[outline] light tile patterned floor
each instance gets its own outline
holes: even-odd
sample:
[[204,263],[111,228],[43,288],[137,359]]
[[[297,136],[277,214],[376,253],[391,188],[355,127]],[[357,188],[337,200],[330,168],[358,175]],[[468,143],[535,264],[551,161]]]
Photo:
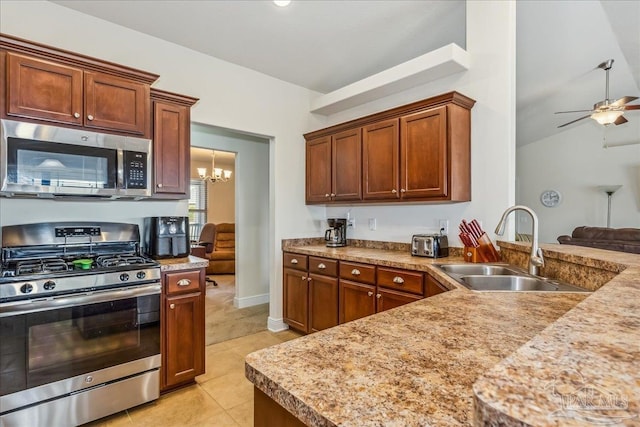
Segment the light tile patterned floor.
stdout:
[[135,427],[180,427],[184,426],[203,427],[253,427],[253,386],[244,376],[244,357],[254,351],[299,337],[298,333],[291,331],[275,333],[265,331],[211,345],[206,347],[206,373],[196,378],[196,384],[162,395],[157,401],[136,407],[85,425],[85,427],[116,427],[120,426]]

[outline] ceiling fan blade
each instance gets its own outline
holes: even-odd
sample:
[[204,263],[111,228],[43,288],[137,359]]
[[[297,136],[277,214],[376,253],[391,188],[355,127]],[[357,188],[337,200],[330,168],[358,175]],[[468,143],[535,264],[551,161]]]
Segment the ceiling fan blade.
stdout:
[[555,112],[554,114],[574,113],[581,112],[591,112],[594,110],[588,109],[586,110],[581,110],[565,111]]
[[578,121],[582,120],[586,118],[588,118],[592,115],[589,114],[589,115],[584,116],[577,119],[569,122],[562,125],[558,126],[558,128],[561,128],[574,123]]
[[616,125],[620,125],[625,123],[629,121],[623,116],[619,116],[613,123]]
[[640,109],[640,104],[638,105],[627,105],[622,108],[625,110],[635,110]]
[[630,96],[625,96],[617,100],[610,104],[612,106],[617,107],[622,106],[637,99],[638,99],[638,97]]

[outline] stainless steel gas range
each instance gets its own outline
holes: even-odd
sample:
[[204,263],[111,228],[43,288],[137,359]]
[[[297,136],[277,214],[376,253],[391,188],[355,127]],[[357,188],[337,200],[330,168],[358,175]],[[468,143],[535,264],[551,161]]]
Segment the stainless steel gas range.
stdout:
[[2,228],[2,263],[0,273],[0,425],[8,427],[50,425],[52,420],[71,426],[82,424],[155,399],[159,397],[160,338],[160,269],[157,262],[141,255],[138,225],[106,222],[59,222],[6,226]]

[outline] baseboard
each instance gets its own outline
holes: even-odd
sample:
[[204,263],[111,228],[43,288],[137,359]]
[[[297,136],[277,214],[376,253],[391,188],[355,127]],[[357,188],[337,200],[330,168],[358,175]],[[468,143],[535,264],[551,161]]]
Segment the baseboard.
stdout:
[[244,308],[262,304],[269,303],[269,294],[263,294],[254,296],[239,298],[234,296],[234,307],[239,308]]
[[282,318],[278,319],[275,319],[271,317],[268,317],[268,330],[272,332],[278,332],[283,331],[289,329],[289,326],[285,323],[284,322]]

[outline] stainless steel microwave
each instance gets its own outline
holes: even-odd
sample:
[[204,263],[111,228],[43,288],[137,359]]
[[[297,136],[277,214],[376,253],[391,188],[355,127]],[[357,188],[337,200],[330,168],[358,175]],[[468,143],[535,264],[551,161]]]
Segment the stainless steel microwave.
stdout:
[[71,196],[87,196],[116,199],[121,198],[145,198],[151,196],[151,171],[152,147],[151,140],[140,138],[93,132],[77,129],[8,120],[0,120],[0,195],[11,197],[17,195],[42,197]]

